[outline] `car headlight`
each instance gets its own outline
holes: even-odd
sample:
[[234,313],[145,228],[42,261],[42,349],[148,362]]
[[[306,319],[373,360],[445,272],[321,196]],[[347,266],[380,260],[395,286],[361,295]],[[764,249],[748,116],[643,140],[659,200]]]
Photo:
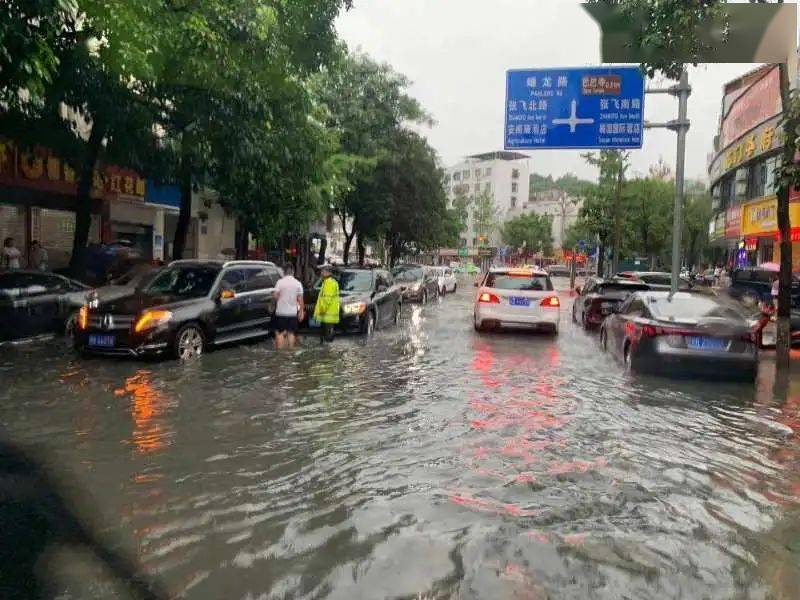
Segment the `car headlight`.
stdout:
[[418,283],[413,284],[410,289],[414,292],[416,292],[420,291],[422,284],[421,282],[416,282]]
[[172,318],[172,314],[170,311],[162,310],[148,310],[143,313],[136,322],[134,329],[136,333],[159,326],[168,322]]
[[366,303],[351,303],[349,304],[345,304],[342,311],[346,314],[362,314],[366,309]]
[[87,305],[83,305],[79,310],[78,321],[78,325],[81,330],[87,329],[88,325],[88,318],[89,308]]

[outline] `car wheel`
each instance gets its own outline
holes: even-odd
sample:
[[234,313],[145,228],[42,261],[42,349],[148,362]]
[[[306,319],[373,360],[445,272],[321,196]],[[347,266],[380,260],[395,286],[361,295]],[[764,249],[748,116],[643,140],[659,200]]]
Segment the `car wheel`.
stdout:
[[482,332],[483,328],[481,324],[480,325],[478,321],[476,315],[474,315],[473,320],[474,330],[477,332]]
[[629,373],[632,372],[632,368],[633,362],[631,349],[630,344],[626,344],[623,354],[623,358],[625,371]]
[[77,323],[77,314],[72,314],[67,320],[64,327],[64,334],[67,339],[71,341],[74,340],[76,327]]
[[608,351],[607,334],[605,328],[601,328],[600,333],[600,344],[604,351]]
[[428,301],[428,297],[427,290],[423,290],[422,301],[420,302],[424,305],[426,305]]
[[585,312],[582,312],[581,315],[581,326],[585,331],[587,328],[586,316]]
[[397,303],[395,308],[394,319],[394,325],[397,326],[400,324],[401,312],[402,305],[399,303]]
[[457,290],[457,284],[454,284],[452,293],[454,293],[455,294]]
[[554,324],[552,327],[552,332],[551,332],[553,336],[558,336],[559,332],[559,328],[558,324]]
[[577,319],[575,310],[575,306],[573,304],[573,307],[571,313],[572,322],[575,323],[577,323]]
[[194,324],[188,324],[181,328],[176,335],[174,345],[174,353],[176,357],[181,360],[189,360],[201,356],[205,348],[205,336],[201,328]]

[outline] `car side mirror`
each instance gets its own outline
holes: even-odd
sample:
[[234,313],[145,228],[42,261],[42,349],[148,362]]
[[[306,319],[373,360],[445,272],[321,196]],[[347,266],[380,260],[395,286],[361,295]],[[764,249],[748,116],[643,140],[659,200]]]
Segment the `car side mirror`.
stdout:
[[376,286],[376,291],[380,293],[387,291],[388,287],[384,284],[380,284]]
[[582,291],[582,290],[581,286],[576,286],[575,290],[576,294],[580,295]]
[[231,289],[226,288],[221,290],[220,295],[220,300],[223,301],[234,299],[236,296],[235,292]]

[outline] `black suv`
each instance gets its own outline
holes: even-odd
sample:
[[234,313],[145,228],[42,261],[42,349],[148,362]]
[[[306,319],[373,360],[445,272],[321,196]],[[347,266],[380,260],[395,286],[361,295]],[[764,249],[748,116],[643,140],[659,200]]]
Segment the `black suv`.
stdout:
[[412,265],[398,265],[392,271],[395,281],[401,289],[402,297],[404,301],[415,301],[425,304],[431,299],[437,299],[439,295],[438,279],[429,267],[411,264]]
[[269,323],[276,310],[272,292],[282,273],[273,263],[259,261],[239,261],[183,260],[174,262],[160,270],[147,285],[123,297],[106,302],[94,299],[80,310],[74,345],[79,351],[88,353],[136,356],[169,354],[182,360],[200,355],[208,347],[267,335]]
[[[731,297],[741,300],[745,304],[752,306],[760,301],[771,302],[772,283],[777,273],[756,267],[745,267],[734,270],[731,275],[731,282],[728,292]],[[800,280],[793,275],[791,294],[792,308],[800,308]]]
[[[347,268],[334,268],[332,275],[338,282],[340,293],[340,321],[338,329],[344,332],[356,332],[369,335],[377,328],[399,323],[402,299],[400,289],[396,286],[390,273],[381,269]],[[308,324],[313,315],[322,280],[318,279],[312,289],[305,292],[305,299]]]

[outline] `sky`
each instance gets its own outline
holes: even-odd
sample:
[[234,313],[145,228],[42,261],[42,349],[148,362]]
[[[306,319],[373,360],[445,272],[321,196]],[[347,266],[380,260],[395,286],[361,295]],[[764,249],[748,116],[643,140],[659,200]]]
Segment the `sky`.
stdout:
[[[575,0],[356,0],[352,9],[338,18],[337,29],[348,45],[390,65],[413,81],[409,91],[435,119],[435,126],[421,130],[447,167],[467,155],[503,149],[505,74],[507,69],[600,65],[600,29]],[[688,108],[691,125],[687,138],[686,177],[707,180],[707,160],[718,125],[723,84],[756,67],[751,64],[721,64],[690,67],[689,80],[693,89]],[[579,151],[557,150],[529,151],[531,172],[557,177],[569,172],[591,180],[596,178],[596,170],[585,163]],[[642,149],[631,151],[632,174],[646,174],[649,166],[662,159],[674,168],[676,152],[676,134],[668,130],[646,130]],[[667,94],[646,96],[645,120],[659,122],[677,118],[677,99]],[[655,80],[650,83],[655,86],[666,82]]]

